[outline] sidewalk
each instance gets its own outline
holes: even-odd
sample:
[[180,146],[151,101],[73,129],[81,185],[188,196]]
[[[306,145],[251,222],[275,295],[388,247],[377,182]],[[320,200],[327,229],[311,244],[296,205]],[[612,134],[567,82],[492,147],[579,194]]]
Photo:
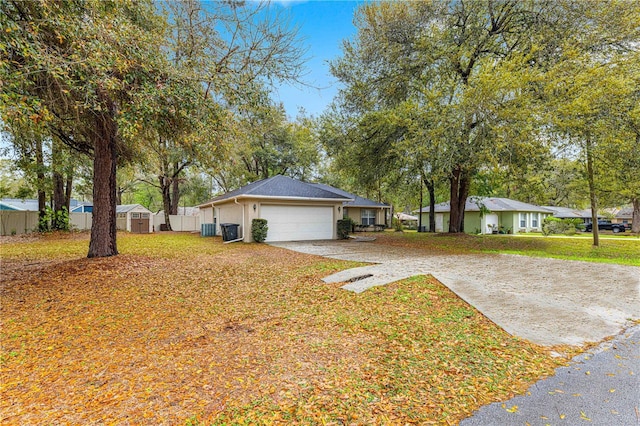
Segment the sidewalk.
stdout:
[[461,422],[459,426],[561,425],[586,425],[629,426],[640,425],[640,325],[635,325],[613,339],[597,347],[574,358],[571,365],[557,370],[555,375],[533,385],[525,395],[515,397],[505,402],[491,404],[483,407],[471,416]]

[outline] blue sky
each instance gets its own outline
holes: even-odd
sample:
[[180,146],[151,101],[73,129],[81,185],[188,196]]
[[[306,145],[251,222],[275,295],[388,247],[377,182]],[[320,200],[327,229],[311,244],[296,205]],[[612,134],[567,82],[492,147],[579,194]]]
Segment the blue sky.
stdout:
[[351,38],[356,32],[353,22],[354,13],[361,1],[332,1],[326,0],[304,1],[283,1],[273,1],[273,7],[284,7],[290,14],[292,24],[299,26],[299,34],[308,50],[307,55],[309,59],[306,64],[307,71],[304,82],[314,87],[305,87],[286,85],[275,88],[272,97],[274,101],[283,103],[288,114],[291,118],[295,118],[300,107],[304,108],[308,115],[318,116],[323,112],[338,91],[338,85],[335,79],[330,74],[328,62],[340,56],[341,52],[342,41],[347,38]]

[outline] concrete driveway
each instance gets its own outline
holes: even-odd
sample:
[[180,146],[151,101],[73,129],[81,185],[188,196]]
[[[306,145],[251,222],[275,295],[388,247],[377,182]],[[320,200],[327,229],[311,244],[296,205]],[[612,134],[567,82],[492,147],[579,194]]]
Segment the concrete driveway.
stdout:
[[372,263],[373,265],[346,270],[324,278],[325,282],[342,282],[371,274],[368,278],[354,280],[341,287],[358,293],[377,285],[382,285],[415,275],[430,274],[509,333],[546,346],[561,344],[580,345],[586,342],[598,342],[608,336],[616,335],[632,321],[640,319],[640,267],[496,254],[448,255],[431,255],[406,248],[390,247],[375,243],[348,241],[295,242],[276,243],[272,245],[300,252],[332,258]]

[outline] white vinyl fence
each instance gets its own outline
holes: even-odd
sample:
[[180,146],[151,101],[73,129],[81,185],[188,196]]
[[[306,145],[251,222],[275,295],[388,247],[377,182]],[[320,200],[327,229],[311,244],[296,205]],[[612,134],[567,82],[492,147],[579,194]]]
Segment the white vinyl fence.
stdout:
[[[33,232],[37,232],[38,224],[38,212],[32,211],[12,211],[4,210],[0,212],[0,236],[24,234]],[[91,230],[92,218],[92,213],[70,213],[69,217],[71,229],[80,230]]]
[[22,211],[2,210],[0,213],[0,236],[23,234],[37,231],[38,225],[38,212],[28,211]]
[[83,230],[90,230],[92,225],[92,213],[76,213],[72,212],[69,216],[70,221],[70,225],[72,229]]
[[[171,227],[173,231],[184,231],[182,232],[200,231],[200,216],[170,215]],[[154,228],[156,232],[161,230],[161,225],[165,224],[165,219],[164,214],[154,214]]]
[[[38,212],[30,211],[14,211],[2,210],[0,213],[0,236],[13,235],[29,233],[37,231],[38,225]],[[171,224],[173,231],[183,231],[187,232],[196,231],[200,232],[200,216],[170,215]],[[92,223],[92,213],[71,213],[69,214],[71,228],[77,230],[87,230],[91,229]],[[154,215],[154,227],[155,231],[160,231],[160,225],[165,224],[164,215]]]

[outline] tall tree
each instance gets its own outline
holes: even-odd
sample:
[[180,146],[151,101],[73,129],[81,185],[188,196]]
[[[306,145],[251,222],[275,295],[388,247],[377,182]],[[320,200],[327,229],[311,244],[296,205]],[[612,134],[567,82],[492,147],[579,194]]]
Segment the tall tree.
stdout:
[[304,51],[299,45],[296,28],[291,26],[284,15],[273,12],[267,3],[243,2],[202,2],[198,0],[163,3],[171,25],[167,49],[172,65],[185,80],[198,84],[191,89],[188,105],[184,103],[185,96],[165,93],[155,101],[158,116],[155,122],[155,134],[149,134],[149,156],[153,161],[146,161],[147,169],[153,168],[162,197],[167,227],[171,229],[169,214],[176,214],[187,169],[194,166],[216,166],[224,156],[225,148],[222,143],[234,122],[229,112],[265,102],[260,96],[267,81],[297,81],[301,74]]
[[384,112],[410,101],[430,122],[418,143],[430,144],[438,148],[426,150],[438,154],[438,167],[444,168],[449,181],[451,210],[449,232],[463,232],[464,208],[472,177],[479,169],[495,162],[502,151],[520,149],[513,147],[528,145],[544,150],[541,138],[535,138],[535,126],[513,126],[514,122],[527,117],[520,111],[530,110],[526,87],[530,83],[529,60],[533,47],[531,34],[535,30],[538,16],[547,11],[547,2],[496,1],[456,2],[439,1],[402,3],[386,2],[367,4],[360,8],[355,20],[358,31],[356,40],[344,44],[344,56],[332,64],[332,72],[347,86],[341,93],[341,109],[351,117],[360,117],[370,111]]
[[10,1],[0,3],[0,44],[5,58],[0,69],[2,84],[2,119],[10,126],[32,122],[43,122],[51,135],[55,135],[66,144],[91,155],[93,159],[93,218],[88,258],[117,255],[115,210],[116,204],[116,166],[119,160],[127,160],[135,150],[135,138],[141,126],[140,117],[131,113],[140,92],[154,90],[168,77],[160,43],[164,37],[164,27],[151,2],[142,1],[133,3],[108,1],[80,0],[66,2]]
[[[613,152],[620,152],[619,148],[630,142],[636,144],[634,129],[637,124],[637,94],[640,89],[639,77],[640,5],[634,2],[607,2],[594,9],[587,3],[565,1],[560,3],[556,33],[546,35],[555,39],[554,57],[548,61],[547,84],[547,103],[552,114],[551,121],[560,135],[561,142],[577,148],[582,157],[589,190],[593,222],[597,223],[599,187],[597,173],[606,163],[605,158]],[[593,226],[593,245],[599,246],[598,226]],[[638,195],[638,187],[632,179],[626,183]],[[623,169],[627,170],[625,163],[618,163]],[[615,166],[608,172],[614,173]]]

